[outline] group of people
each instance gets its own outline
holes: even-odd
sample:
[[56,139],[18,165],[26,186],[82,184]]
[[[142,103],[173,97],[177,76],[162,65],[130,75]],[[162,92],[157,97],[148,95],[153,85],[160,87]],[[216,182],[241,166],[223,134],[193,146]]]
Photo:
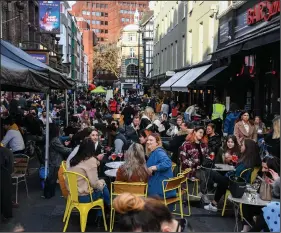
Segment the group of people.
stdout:
[[[144,182],[148,184],[148,199],[143,200],[131,194],[125,194],[114,201],[114,208],[122,215],[123,231],[180,231],[184,222],[175,220],[172,216],[169,209],[152,198],[163,198],[162,181],[174,177],[179,170],[192,169],[188,176],[191,182],[197,179],[201,182],[199,195],[205,204],[204,208],[209,211],[217,211],[217,204],[225,193],[229,183],[229,175],[240,176],[245,169],[257,167],[262,167],[261,172],[264,179],[274,187],[274,196],[280,196],[280,168],[275,165],[279,163],[280,155],[280,116],[275,117],[270,132],[257,116],[252,123],[249,112],[241,112],[237,115],[230,111],[224,120],[222,114],[213,113],[212,121],[206,125],[198,125],[191,116],[196,116],[196,105],[191,109],[169,101],[165,99],[159,108],[160,103],[151,98],[134,98],[117,96],[108,100],[103,96],[82,95],[74,102],[77,112],[70,112],[69,125],[65,121],[65,104],[61,95],[54,98],[51,107],[49,131],[49,161],[48,184],[44,187],[43,198],[50,198],[54,196],[57,184],[58,174],[62,161],[66,161],[66,170],[77,172],[87,177],[93,190],[92,195],[93,201],[101,197],[104,201],[106,211],[110,209],[110,192],[108,186],[108,180],[104,179],[106,167],[105,163],[112,161],[112,154],[124,154],[124,164],[117,170],[116,181],[131,182]],[[27,141],[44,141],[44,126],[46,122],[45,105],[37,95],[29,109],[25,106],[15,108],[21,111],[11,115],[7,108],[8,117],[2,121],[6,133],[2,141],[2,147],[8,147],[14,154],[25,153]],[[208,186],[203,178],[205,172],[204,165],[207,159],[220,163],[235,165],[235,171],[225,174],[213,171],[209,175]],[[78,186],[79,201],[85,203],[91,200],[86,180],[78,179]],[[214,200],[210,201],[207,195],[208,188],[215,183],[217,184]],[[250,184],[251,171],[241,175]],[[171,191],[165,194],[167,198],[176,196],[176,191]],[[218,122],[213,119],[215,115],[224,123],[218,129]],[[102,215],[98,211],[97,218],[98,225]],[[265,149],[262,156],[258,145]],[[262,216],[261,210],[256,210],[257,215]],[[245,222],[245,231],[250,230]],[[178,166],[173,172],[173,164]],[[266,230],[264,224],[261,229]],[[234,154],[238,159],[233,159]]]

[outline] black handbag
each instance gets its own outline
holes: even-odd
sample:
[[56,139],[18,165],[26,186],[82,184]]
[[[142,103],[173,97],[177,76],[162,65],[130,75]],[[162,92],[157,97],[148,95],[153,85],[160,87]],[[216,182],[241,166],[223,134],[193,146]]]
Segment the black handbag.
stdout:
[[215,161],[214,161],[207,157],[206,156],[203,160],[202,165],[202,167],[207,168],[211,168],[209,169],[214,168],[215,168]]

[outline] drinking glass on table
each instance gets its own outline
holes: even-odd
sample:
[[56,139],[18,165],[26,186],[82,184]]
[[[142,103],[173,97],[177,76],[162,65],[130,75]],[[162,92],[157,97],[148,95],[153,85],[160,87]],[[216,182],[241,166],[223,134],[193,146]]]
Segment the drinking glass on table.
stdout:
[[111,156],[111,158],[114,162],[116,160],[117,156],[114,152]]
[[123,153],[118,153],[119,160],[121,161],[122,156],[123,158]]
[[213,152],[211,152],[209,156],[211,160],[214,160],[215,158],[215,153]]

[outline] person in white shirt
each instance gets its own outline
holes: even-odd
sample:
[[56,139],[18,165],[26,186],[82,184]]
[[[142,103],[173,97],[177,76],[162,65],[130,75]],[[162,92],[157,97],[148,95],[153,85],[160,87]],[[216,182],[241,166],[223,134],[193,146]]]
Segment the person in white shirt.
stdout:
[[[45,111],[43,111],[41,117],[39,119],[44,123],[42,124],[46,125],[47,116]],[[49,123],[53,123],[51,118],[49,115]]]

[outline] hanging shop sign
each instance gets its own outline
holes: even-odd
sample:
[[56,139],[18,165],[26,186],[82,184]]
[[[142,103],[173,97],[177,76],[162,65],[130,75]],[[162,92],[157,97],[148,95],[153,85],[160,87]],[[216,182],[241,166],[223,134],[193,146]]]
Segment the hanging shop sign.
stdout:
[[247,24],[250,25],[256,24],[257,22],[264,21],[268,21],[272,19],[272,17],[278,14],[280,14],[280,1],[278,0],[276,1],[264,1],[257,4],[252,8],[248,9],[247,14]]
[[60,1],[39,1],[39,18],[40,32],[45,33],[49,33],[60,34]]
[[43,63],[48,65],[49,63],[49,57],[47,52],[40,52],[26,51],[29,55]]

